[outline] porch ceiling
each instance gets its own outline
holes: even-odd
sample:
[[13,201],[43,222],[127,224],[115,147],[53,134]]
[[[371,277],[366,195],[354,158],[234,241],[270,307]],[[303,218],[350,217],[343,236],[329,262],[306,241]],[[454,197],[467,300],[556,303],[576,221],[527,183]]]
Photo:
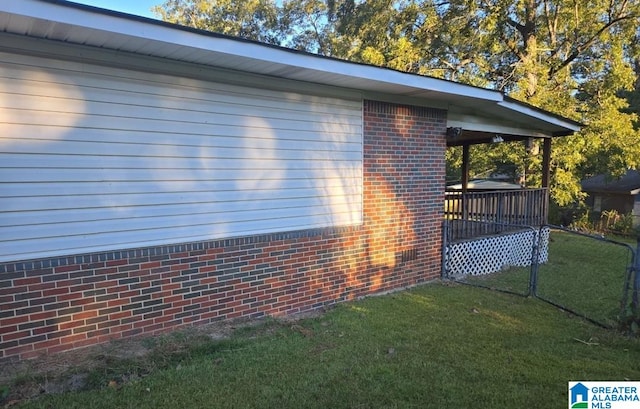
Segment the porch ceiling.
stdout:
[[447,125],[448,129],[447,138],[447,146],[455,146],[493,143],[495,138],[505,142],[524,140],[530,138],[549,138],[567,136],[579,131],[583,124],[558,116],[524,103],[517,101],[505,96],[505,100],[493,106],[484,107],[481,111],[459,107],[451,107],[448,117]]
[[[331,58],[222,35],[145,18],[60,0],[21,0],[17,1],[0,1],[0,31],[21,36],[81,45],[254,74],[264,77],[263,84],[271,77],[357,90],[366,98],[378,98],[446,109],[449,113],[449,127],[460,127],[465,131],[462,135],[467,142],[481,143],[498,130],[510,137],[549,137],[576,132],[581,128],[579,123],[527,105],[511,99],[498,91],[480,88],[444,80]],[[12,50],[10,41],[2,41],[0,50]]]
[[531,137],[549,137],[539,135],[531,136],[519,134],[507,134],[503,132],[471,131],[462,129],[461,128],[459,136],[447,135],[447,146],[450,147],[468,145],[498,143],[503,142],[524,141]]
[[487,132],[469,131],[462,128],[458,129],[453,128],[449,128],[447,136],[447,146],[450,147],[467,145],[484,144],[492,143],[494,138],[499,136],[503,138],[502,141],[511,141],[522,137],[516,135],[504,138],[503,134],[493,133]]

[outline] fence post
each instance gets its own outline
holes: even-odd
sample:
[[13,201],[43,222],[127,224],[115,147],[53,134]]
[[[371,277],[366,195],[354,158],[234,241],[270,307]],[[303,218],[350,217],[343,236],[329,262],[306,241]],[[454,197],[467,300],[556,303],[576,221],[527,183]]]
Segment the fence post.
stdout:
[[640,232],[637,237],[636,250],[634,256],[634,261],[633,270],[634,276],[632,298],[632,307],[635,313],[638,307],[640,287]]
[[528,292],[529,292],[528,296],[537,297],[537,279],[539,267],[539,243],[541,235],[541,229],[545,226],[541,226],[539,230],[532,229],[533,239],[533,243],[531,265],[529,287]]
[[442,243],[441,274],[442,279],[448,278],[447,270],[446,268],[447,256],[446,252],[447,252],[448,241],[449,231],[449,221],[446,219],[444,219],[442,225]]

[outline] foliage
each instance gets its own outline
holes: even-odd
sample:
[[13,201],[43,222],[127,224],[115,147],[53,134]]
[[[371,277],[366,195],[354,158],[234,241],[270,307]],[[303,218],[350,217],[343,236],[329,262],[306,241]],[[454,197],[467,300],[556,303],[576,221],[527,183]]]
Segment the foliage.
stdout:
[[625,214],[621,214],[615,210],[608,210],[602,212],[599,220],[596,224],[597,230],[605,232],[613,232],[625,235],[631,235],[634,231],[633,223],[634,217],[631,213]]
[[604,235],[614,234],[619,236],[628,237],[634,237],[638,234],[637,227],[634,227],[634,217],[631,213],[621,214],[615,210],[607,210],[600,213],[592,211],[588,206],[580,205],[561,208],[557,206],[553,206],[550,210],[550,223],[556,225],[565,226],[578,231]]
[[640,51],[637,51],[640,47],[638,43],[640,42],[640,32],[637,33],[634,43],[631,46],[635,48],[636,52],[634,53],[635,57],[633,61],[633,66],[635,74],[635,83],[632,90],[621,90],[618,95],[628,101],[629,106],[623,110],[623,112],[636,115],[636,119],[634,123],[634,127],[636,131],[640,130],[640,57]]
[[623,332],[636,337],[640,334],[640,311],[629,304],[623,311],[620,318],[620,330]]
[[[473,59],[467,65],[457,67],[467,74],[455,76],[462,81],[467,76],[482,77],[489,86],[508,92],[511,96],[531,104],[586,123],[585,131],[573,137],[554,140],[553,152],[551,197],[563,207],[581,198],[579,180],[597,173],[622,174],[629,168],[639,167],[638,134],[633,127],[637,117],[626,99],[638,77],[632,65],[637,52],[632,45],[640,17],[640,3],[631,1],[613,2],[592,0],[589,4],[558,0],[498,0],[478,2],[473,0],[456,0],[446,3],[457,7],[446,6],[445,14],[452,19],[463,19],[466,25],[474,28],[478,34],[467,38],[469,45],[473,45]],[[471,172],[481,172],[498,161],[507,160],[516,165],[525,176],[528,186],[537,186],[540,182],[540,154],[523,154],[521,148],[507,145],[498,149],[491,146],[478,147],[471,157],[479,155],[481,164],[472,159]]]
[[153,11],[163,20],[169,22],[234,36],[251,39],[271,44],[279,44],[281,36],[286,33],[279,24],[280,23],[278,9],[272,0],[246,0],[241,2],[230,0],[217,0],[213,1],[201,0],[167,0],[160,6],[153,7]]
[[8,397],[10,392],[10,389],[8,385],[0,385],[0,403]]
[[596,232],[593,221],[591,219],[590,213],[590,209],[585,207],[581,207],[583,211],[576,214],[573,221],[567,225],[570,229],[586,233],[594,233]]

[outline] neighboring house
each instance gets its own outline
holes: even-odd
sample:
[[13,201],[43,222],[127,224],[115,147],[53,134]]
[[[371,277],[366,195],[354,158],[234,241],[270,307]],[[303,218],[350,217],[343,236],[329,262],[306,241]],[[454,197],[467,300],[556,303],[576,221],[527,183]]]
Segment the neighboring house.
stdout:
[[27,358],[139,334],[154,334],[184,326],[240,317],[276,316],[315,309],[361,296],[415,285],[439,277],[442,265],[442,224],[445,193],[445,151],[450,138],[461,143],[479,143],[499,131],[506,138],[541,138],[550,146],[551,138],[576,132],[579,124],[507,98],[500,92],[309,54],[58,0],[0,1],[0,359]]
[[586,179],[581,182],[582,190],[588,194],[586,202],[591,209],[598,214],[607,211],[614,210],[621,215],[631,214],[634,218],[634,226],[640,225],[640,173],[635,170],[629,170],[621,178],[612,178],[605,175],[599,175]]

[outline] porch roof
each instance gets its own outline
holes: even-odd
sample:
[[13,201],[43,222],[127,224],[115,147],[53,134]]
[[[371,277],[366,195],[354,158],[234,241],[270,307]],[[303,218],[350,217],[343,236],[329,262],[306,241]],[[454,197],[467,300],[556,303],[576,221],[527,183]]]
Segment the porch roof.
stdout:
[[[367,98],[448,109],[448,127],[462,130],[457,139],[448,138],[448,144],[479,143],[496,134],[504,135],[505,139],[519,137],[549,137],[567,135],[579,131],[581,125],[577,122],[511,99],[501,92],[364,64],[360,64],[177,25],[151,19],[60,0],[0,1],[0,31],[11,34],[129,53],[253,74],[264,82],[273,77],[336,87],[360,90],[363,98]],[[1,41],[0,50],[11,50],[11,41]],[[113,61],[117,64],[117,53]]]

